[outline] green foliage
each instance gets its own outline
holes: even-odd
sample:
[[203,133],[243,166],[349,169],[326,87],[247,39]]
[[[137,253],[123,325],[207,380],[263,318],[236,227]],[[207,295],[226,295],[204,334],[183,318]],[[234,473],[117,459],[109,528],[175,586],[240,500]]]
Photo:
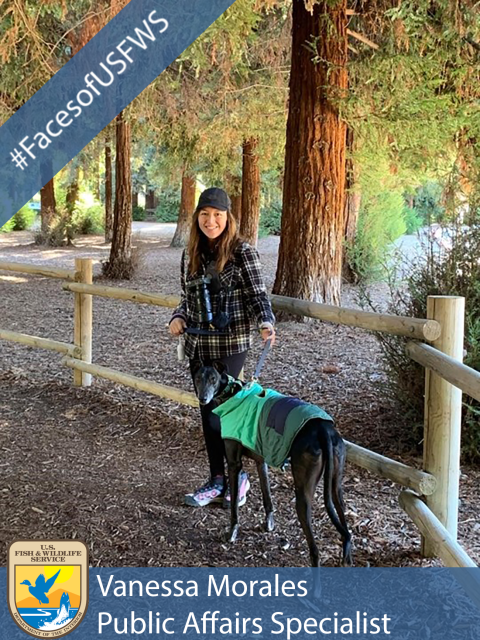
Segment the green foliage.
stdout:
[[13,217],[8,221],[1,227],[0,228],[0,233],[9,233],[12,231],[13,231],[14,222]]
[[24,205],[4,226],[0,228],[0,232],[4,233],[8,233],[12,231],[21,231],[26,230],[30,228],[34,222],[36,217],[36,212],[28,207],[28,205]]
[[156,221],[167,223],[172,223],[177,222],[180,208],[181,196],[181,189],[173,186],[166,186],[162,191],[159,198],[159,203],[155,212]]
[[444,219],[445,213],[445,208],[442,204],[442,186],[439,182],[428,181],[417,189],[414,198],[414,208],[424,225],[429,225],[434,222],[440,222]]
[[404,221],[406,226],[406,233],[410,235],[416,233],[424,224],[424,220],[415,208],[410,207],[406,206],[403,212]]
[[99,203],[89,207],[83,206],[81,204],[76,208],[71,221],[74,235],[92,235],[101,234],[104,230],[104,208]]
[[272,201],[261,208],[259,230],[259,236],[262,237],[270,235],[280,235],[282,210],[282,202],[277,200],[278,201]]
[[[465,343],[467,354],[464,360],[465,364],[480,371],[480,264],[478,258],[480,254],[480,227],[473,226],[467,229],[458,227],[453,230],[451,251],[446,252],[431,244],[425,247],[423,260],[419,259],[412,266],[404,287],[400,287],[392,278],[391,288],[392,300],[388,309],[389,313],[420,318],[426,318],[427,295],[456,295],[465,297],[466,308]],[[405,340],[397,337],[378,334],[386,365],[387,379],[387,393],[398,403],[399,411],[408,426],[399,425],[399,436],[411,445],[416,445],[422,440],[423,418],[424,369],[409,359],[405,352]],[[462,449],[465,459],[480,461],[480,403],[464,395],[462,435]]]
[[133,221],[144,221],[146,217],[146,212],[144,208],[138,205],[137,205],[133,207],[132,212],[132,217]]
[[36,218],[36,212],[28,207],[28,205],[24,205],[13,217],[13,231],[21,231],[26,230],[30,228],[34,222]]
[[381,191],[377,193],[371,193],[369,198],[363,198],[360,211],[356,237],[354,244],[346,247],[349,264],[358,280],[367,281],[378,279],[382,274],[384,262],[390,250],[390,246],[393,241],[405,233],[406,227],[404,216],[404,199],[401,193],[393,191]]

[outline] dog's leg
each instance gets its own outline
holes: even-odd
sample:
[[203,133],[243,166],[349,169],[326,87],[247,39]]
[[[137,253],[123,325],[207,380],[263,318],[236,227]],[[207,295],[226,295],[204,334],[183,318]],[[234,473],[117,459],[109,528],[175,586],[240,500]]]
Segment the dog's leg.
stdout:
[[239,478],[242,467],[242,445],[235,441],[226,439],[225,444],[226,456],[228,464],[228,472],[230,489],[231,507],[231,522],[228,540],[232,543],[236,541],[239,529],[238,520],[239,482]]
[[345,507],[343,499],[342,480],[346,454],[346,450],[343,440],[340,445],[337,444],[334,448],[334,462],[332,484],[332,496],[335,507],[337,513],[344,532],[340,532],[342,536],[343,547],[342,560],[342,566],[353,566],[351,535],[349,531],[345,515]]
[[[315,489],[320,479],[323,472],[323,460],[322,456],[313,456],[305,452],[300,453],[292,451],[291,464],[295,487],[296,505],[297,515],[306,538],[310,554],[311,566],[315,569],[319,567],[319,557],[318,548],[315,541],[312,528],[312,504],[314,497]],[[314,597],[319,598],[321,594],[320,575],[320,571],[314,571]]]
[[258,476],[259,476],[263,502],[266,516],[265,527],[268,532],[273,531],[275,524],[273,514],[273,509],[267,464],[262,461],[256,461]]

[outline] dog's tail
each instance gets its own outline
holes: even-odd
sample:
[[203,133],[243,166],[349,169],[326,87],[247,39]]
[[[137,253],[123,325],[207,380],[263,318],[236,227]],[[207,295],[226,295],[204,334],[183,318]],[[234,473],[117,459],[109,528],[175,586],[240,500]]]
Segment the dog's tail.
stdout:
[[325,434],[325,438],[323,445],[325,460],[324,491],[324,501],[327,512],[332,522],[344,540],[345,539],[349,539],[350,535],[348,530],[340,521],[335,508],[332,495],[333,491],[334,461],[334,454],[333,434],[328,431]]

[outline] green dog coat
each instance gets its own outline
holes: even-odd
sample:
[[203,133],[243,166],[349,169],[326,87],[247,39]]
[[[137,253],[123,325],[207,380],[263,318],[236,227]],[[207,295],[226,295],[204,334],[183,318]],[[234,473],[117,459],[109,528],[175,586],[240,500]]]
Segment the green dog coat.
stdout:
[[305,402],[299,399],[281,394],[271,389],[265,389],[255,381],[247,384],[237,393],[212,411],[220,417],[222,438],[235,440],[239,442],[246,448],[258,454],[272,467],[281,467],[288,455],[294,439],[307,421],[316,418],[333,422],[332,417],[319,407]]

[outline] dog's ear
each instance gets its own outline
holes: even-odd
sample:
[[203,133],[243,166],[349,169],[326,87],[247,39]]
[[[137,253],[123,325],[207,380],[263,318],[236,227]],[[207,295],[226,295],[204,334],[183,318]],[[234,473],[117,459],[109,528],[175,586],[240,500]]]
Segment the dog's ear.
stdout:
[[203,362],[199,359],[193,359],[191,362],[191,367],[192,375],[194,376],[203,365]]
[[220,361],[213,361],[212,366],[221,374],[228,374],[228,366],[222,362]]

